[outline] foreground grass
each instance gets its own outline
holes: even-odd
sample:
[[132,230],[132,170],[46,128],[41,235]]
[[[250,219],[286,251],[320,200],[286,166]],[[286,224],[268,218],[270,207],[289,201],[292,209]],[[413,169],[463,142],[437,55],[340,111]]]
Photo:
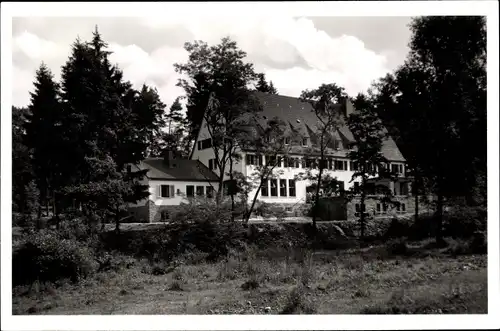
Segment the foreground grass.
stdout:
[[472,255],[453,257],[435,253],[417,257],[392,257],[379,254],[379,247],[369,249],[331,252],[258,251],[250,249],[246,252],[230,254],[225,261],[214,263],[204,262],[202,254],[194,254],[174,266],[169,266],[131,259],[118,270],[102,272],[75,285],[64,283],[57,286],[36,284],[30,288],[23,285],[14,289],[13,314],[252,314],[277,313],[358,314],[431,313],[487,313],[487,280],[486,255]]

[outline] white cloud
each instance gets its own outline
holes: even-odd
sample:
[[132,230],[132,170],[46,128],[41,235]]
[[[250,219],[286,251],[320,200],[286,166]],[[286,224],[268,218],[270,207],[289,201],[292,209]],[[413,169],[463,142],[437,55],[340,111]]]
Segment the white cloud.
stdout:
[[[248,55],[248,60],[255,64],[256,70],[264,72],[282,94],[298,96],[303,89],[315,88],[321,84],[334,82],[345,87],[349,94],[355,94],[368,88],[371,82],[389,71],[386,54],[379,54],[367,48],[363,42],[355,37],[345,35],[333,38],[323,31],[317,29],[311,20],[304,18],[273,17],[275,18],[211,17],[192,20],[179,19],[173,20],[137,19],[135,24],[144,29],[156,30],[155,36],[165,28],[165,41],[174,27],[181,27],[189,31],[195,39],[207,41],[210,45],[219,42],[222,37],[230,35]],[[153,85],[157,88],[163,101],[169,106],[176,97],[183,94],[183,90],[175,86],[179,77],[172,67],[174,63],[187,61],[188,55],[183,48],[167,46],[162,40],[148,40],[149,44],[156,43],[153,51],[147,51],[139,46],[141,39],[134,44],[124,45],[113,42],[114,36],[106,34],[102,37],[110,42],[110,49],[114,52],[110,61],[117,63],[123,69],[125,78],[131,81],[138,88],[144,83]],[[35,31],[26,31],[14,37],[14,53],[19,52],[24,54],[32,60],[31,65],[19,69],[24,73],[15,78],[14,104],[21,105],[26,104],[29,99],[28,89],[32,82],[32,77],[28,80],[26,72],[33,72],[43,59],[59,78],[58,74],[70,50],[71,41],[64,45],[53,42],[51,36],[38,37]],[[120,27],[116,26],[112,28],[115,34],[120,32]],[[149,38],[146,33],[143,38]],[[85,35],[87,30],[80,33]]]

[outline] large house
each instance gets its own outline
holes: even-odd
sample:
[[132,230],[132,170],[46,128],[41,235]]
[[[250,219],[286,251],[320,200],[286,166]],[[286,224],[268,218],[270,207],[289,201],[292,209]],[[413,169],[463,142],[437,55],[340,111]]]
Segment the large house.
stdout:
[[[309,190],[311,183],[306,180],[299,181],[295,180],[297,174],[303,172],[308,165],[306,160],[310,158],[310,148],[316,144],[316,127],[317,119],[311,105],[296,98],[259,92],[254,92],[262,106],[262,111],[258,115],[262,122],[272,118],[278,118],[294,129],[302,133],[300,143],[288,149],[287,158],[283,160],[278,167],[283,173],[279,178],[271,179],[265,182],[257,197],[260,201],[276,205],[291,213],[306,203]],[[413,210],[412,201],[408,198],[410,190],[410,180],[406,176],[406,161],[393,139],[389,137],[384,141],[381,153],[386,159],[391,170],[398,173],[398,178],[394,180],[371,178],[374,183],[387,186],[401,204],[396,207],[384,205],[373,199],[368,199],[364,207],[366,212],[371,212],[376,215],[383,215],[387,213],[405,213]],[[325,172],[342,181],[345,189],[349,189],[352,185],[359,185],[359,180],[351,181],[355,165],[347,156],[352,144],[356,141],[347,126],[342,126],[335,132],[331,132],[334,141],[327,151],[328,159],[328,168]],[[211,138],[206,124],[202,122],[190,159],[199,161],[212,170],[216,165],[215,157],[211,142]],[[256,154],[251,147],[239,151],[243,158],[232,167],[246,176],[250,176],[257,165],[265,164],[267,158]],[[345,206],[346,212],[344,217],[351,218],[363,209],[355,200]],[[356,110],[347,98],[341,103],[336,106],[347,116]],[[249,196],[254,197],[255,189]],[[228,180],[227,175],[223,180]]]
[[[150,186],[150,198],[131,207],[137,221],[156,222],[169,217],[168,213],[177,206],[193,197],[212,197],[218,187],[217,164],[208,129],[204,120],[201,125],[189,160],[181,159],[172,153],[168,153],[164,158],[147,158],[137,168],[149,170],[144,181]],[[299,142],[291,140],[287,155],[277,167],[283,173],[279,177],[266,181],[258,195],[258,200],[272,205],[289,214],[296,215],[308,204],[308,197],[311,190],[311,183],[306,180],[296,180],[296,175],[303,172],[309,166],[308,162],[311,158],[310,149],[317,143],[316,127],[317,119],[310,104],[293,97],[254,92],[261,104],[262,110],[258,115],[258,122],[263,123],[272,118],[277,118],[285,122],[292,129],[301,133]],[[394,180],[371,178],[372,183],[387,186],[401,204],[397,207],[380,203],[377,199],[368,198],[362,207],[356,199],[348,203],[342,202],[341,208],[335,208],[334,219],[353,219],[363,210],[376,216],[391,213],[408,213],[414,210],[413,199],[409,199],[411,181],[406,175],[406,161],[391,137],[383,142],[382,153],[387,160],[389,168],[398,174],[398,178]],[[359,180],[351,180],[356,164],[347,158],[350,149],[355,140],[347,126],[342,126],[335,132],[331,132],[333,143],[327,150],[328,166],[325,172],[341,181],[345,190],[359,184]],[[251,145],[238,153],[242,155],[241,160],[233,165],[233,169],[248,177],[254,172],[256,166],[266,164],[267,158],[255,152]],[[346,116],[355,111],[351,102],[347,99],[335,106]],[[251,200],[255,194],[255,189],[250,195]],[[230,180],[226,174],[224,181]]]

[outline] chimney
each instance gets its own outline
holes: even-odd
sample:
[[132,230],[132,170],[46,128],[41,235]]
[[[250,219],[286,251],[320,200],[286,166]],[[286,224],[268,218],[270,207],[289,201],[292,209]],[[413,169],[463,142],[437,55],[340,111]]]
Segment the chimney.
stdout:
[[347,117],[355,111],[354,107],[352,103],[348,97],[344,97],[346,98],[343,98],[342,103],[344,114]]

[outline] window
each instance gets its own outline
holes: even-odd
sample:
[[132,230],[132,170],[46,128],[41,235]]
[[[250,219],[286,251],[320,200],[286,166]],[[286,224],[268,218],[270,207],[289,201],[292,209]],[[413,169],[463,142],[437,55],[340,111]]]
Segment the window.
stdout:
[[257,165],[257,156],[252,154],[247,154],[246,157],[246,161],[247,165]]
[[319,162],[319,166],[323,169],[327,169],[328,167],[328,160],[321,160],[320,158]]
[[308,144],[308,139],[307,138],[303,138],[302,141],[302,146],[307,146]]
[[406,211],[406,207],[404,202],[403,204],[402,202],[401,207],[402,212],[405,212]]
[[284,145],[289,145],[290,143],[290,138],[289,137],[285,137],[284,143],[286,144]]
[[204,194],[204,186],[196,186],[196,195],[199,196],[203,196]]
[[352,171],[356,171],[360,170],[358,168],[358,163],[353,161],[350,161],[350,170]]
[[194,186],[192,185],[187,185],[186,188],[186,193],[187,197],[194,197]]
[[213,170],[213,159],[209,159],[209,169],[212,170]]
[[365,212],[365,204],[360,205],[362,204],[357,203],[356,205],[355,203],[355,216],[360,216],[360,214],[361,212]]
[[305,168],[309,168],[313,169],[316,168],[316,161],[317,160],[313,159],[306,158],[305,161]]
[[340,142],[338,140],[334,140],[333,142],[333,146],[335,150],[339,150],[340,148]]
[[335,170],[344,171],[348,170],[347,169],[347,161],[341,160],[335,160],[334,163]]
[[271,156],[267,155],[266,158],[266,164],[272,166],[277,165],[277,161],[278,161],[276,157],[277,156]]
[[206,194],[207,198],[213,198],[213,196],[214,188],[211,186],[206,186],[205,191],[206,189]]
[[391,172],[398,174],[398,175],[403,174],[403,165],[401,164],[391,164]]
[[289,196],[291,197],[295,197],[296,195],[296,193],[295,180],[291,179],[287,180],[289,181]]
[[159,185],[159,191],[158,193],[160,198],[173,198],[175,195],[175,189],[173,185]]
[[376,214],[380,214],[381,212],[381,204],[379,203],[377,203],[376,208]]
[[271,196],[275,196],[274,197],[278,196],[277,187],[277,179],[272,179],[270,180],[271,188]]
[[261,195],[266,197],[269,196],[269,189],[268,185],[269,181],[267,180],[265,180],[262,185],[261,191]]
[[247,165],[261,166],[262,164],[262,155],[258,155],[248,154],[247,153],[246,158]]
[[383,207],[383,211],[384,213],[387,212],[388,208],[388,206],[385,202],[382,206]]
[[280,179],[280,196],[285,197],[287,196],[287,190],[286,183],[286,179]]
[[213,139],[209,138],[197,142],[197,144],[198,150],[202,150],[207,149],[212,147],[212,140]]
[[290,165],[290,167],[295,168],[300,168],[300,159],[298,158],[291,158]]

